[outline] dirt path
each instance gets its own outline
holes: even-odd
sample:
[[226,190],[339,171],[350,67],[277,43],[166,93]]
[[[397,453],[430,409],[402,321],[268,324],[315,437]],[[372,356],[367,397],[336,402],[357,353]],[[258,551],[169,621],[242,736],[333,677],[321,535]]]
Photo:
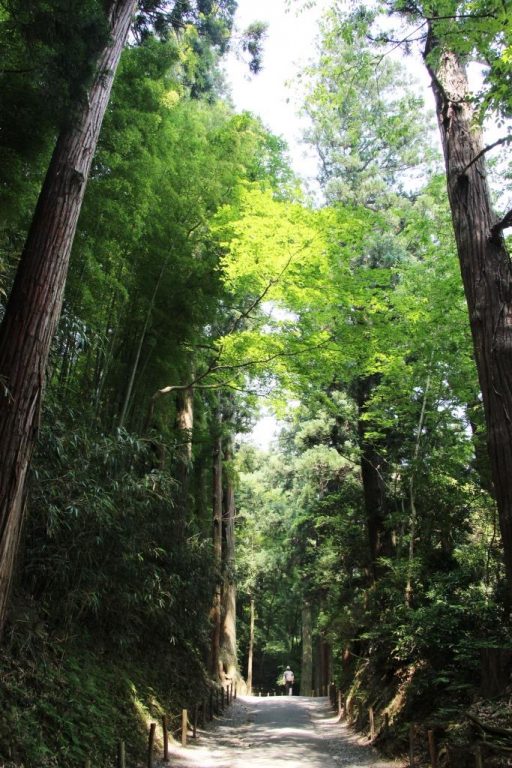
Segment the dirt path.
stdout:
[[270,698],[242,697],[232,704],[222,717],[217,720],[205,730],[199,730],[197,741],[186,748],[176,747],[171,750],[171,768],[272,768],[282,766],[288,768],[324,768],[328,765],[344,768],[400,768],[403,763],[380,759],[374,750],[362,744],[344,724],[338,723],[327,703],[327,699],[299,697],[280,697]]

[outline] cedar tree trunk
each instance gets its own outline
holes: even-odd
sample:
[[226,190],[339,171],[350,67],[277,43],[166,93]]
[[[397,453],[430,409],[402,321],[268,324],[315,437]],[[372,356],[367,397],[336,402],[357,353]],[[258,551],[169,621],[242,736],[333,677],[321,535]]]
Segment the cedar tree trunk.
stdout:
[[218,415],[219,422],[217,426],[219,433],[215,438],[213,452],[213,529],[212,533],[213,545],[213,562],[215,585],[211,615],[212,628],[211,633],[210,668],[211,675],[215,680],[219,678],[220,666],[221,607],[221,583],[220,578],[222,563],[222,502],[223,498],[222,491],[222,444],[220,415]]
[[475,111],[470,99],[467,77],[464,67],[455,52],[442,49],[430,26],[425,53],[432,82],[445,161],[448,192],[461,270],[469,313],[474,349],[486,420],[489,457],[499,517],[507,582],[508,608],[512,605],[512,267],[503,236],[503,228],[512,225],[511,211],[500,222],[493,211],[487,181],[482,139],[475,118]]
[[113,79],[128,34],[136,0],[114,0],[109,5],[110,40],[98,59],[97,73],[85,100],[72,124],[60,133],[35,211],[0,331],[0,633],[4,626],[8,599],[22,523],[24,484],[37,432],[50,346],[61,309],[70,253],[83,198],[105,111],[109,100]]
[[190,515],[190,479],[193,463],[192,439],[194,420],[194,390],[192,386],[182,390],[177,390],[176,405],[176,426],[179,444],[176,454],[176,459],[174,467],[174,473],[178,487],[177,491],[178,497],[176,507],[177,514],[176,535],[179,541],[183,542],[187,523]]
[[232,469],[229,464],[233,457],[231,440],[228,441],[225,453],[225,461],[227,465],[223,515],[223,575],[222,598],[221,645],[220,651],[221,665],[226,676],[234,681],[239,677],[237,661],[236,630],[236,605],[235,564],[235,501]]
[[386,487],[384,477],[385,461],[376,441],[367,439],[368,423],[364,418],[372,393],[378,383],[379,377],[376,375],[363,378],[357,382],[358,432],[361,450],[361,470],[369,548],[371,577],[374,583],[378,578],[378,561],[381,556],[391,554],[392,548],[390,528],[387,524],[387,508]]
[[312,617],[311,604],[305,600],[303,604],[302,613],[302,651],[301,674],[300,695],[305,696],[312,696],[313,657],[312,636]]
[[250,600],[250,620],[249,643],[248,652],[247,675],[247,691],[248,695],[252,695],[253,673],[254,638],[255,620],[255,601],[254,596],[251,595]]

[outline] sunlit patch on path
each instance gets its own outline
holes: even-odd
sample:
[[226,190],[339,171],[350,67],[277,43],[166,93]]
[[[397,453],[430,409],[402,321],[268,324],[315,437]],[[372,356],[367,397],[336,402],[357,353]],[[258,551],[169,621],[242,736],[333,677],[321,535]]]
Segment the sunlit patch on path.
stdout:
[[236,701],[226,714],[207,729],[198,731],[198,740],[185,749],[177,747],[171,750],[171,765],[175,768],[270,768],[274,766],[290,768],[324,768],[327,764],[343,768],[400,768],[403,763],[380,759],[373,749],[362,744],[344,724],[338,723],[337,718],[333,717],[325,699],[314,699],[302,697],[282,697],[268,698],[242,697]]

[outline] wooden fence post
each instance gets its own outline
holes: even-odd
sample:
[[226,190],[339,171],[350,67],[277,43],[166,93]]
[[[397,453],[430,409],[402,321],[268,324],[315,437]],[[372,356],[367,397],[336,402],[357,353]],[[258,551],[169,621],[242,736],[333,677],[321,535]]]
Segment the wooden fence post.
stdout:
[[478,746],[475,749],[475,768],[483,768],[483,764],[481,748],[482,747]]
[[370,740],[373,742],[375,739],[375,727],[374,710],[372,706],[370,706],[368,711],[370,728]]
[[234,698],[236,701],[237,697],[237,686],[235,683],[234,688]]
[[221,688],[220,692],[221,698],[221,709],[224,710],[225,704],[225,693],[224,688],[222,685]]
[[195,703],[193,709],[193,738],[196,739],[197,737],[197,733],[198,711],[198,707],[197,703]]
[[219,715],[220,713],[220,692],[218,688],[216,690],[216,714]]
[[431,765],[431,768],[438,768],[437,751],[434,734],[434,730],[428,730],[427,734]]
[[151,723],[149,731],[148,742],[147,764],[148,768],[153,768],[153,752],[154,742],[156,727],[156,723]]
[[338,715],[341,719],[342,716],[343,710],[343,695],[341,689],[339,689],[338,692]]
[[168,763],[169,757],[168,731],[167,717],[168,716],[164,715],[162,717],[163,746],[163,760]]
[[90,759],[86,759],[84,766],[84,768],[91,768],[91,763]]
[[188,713],[186,709],[183,709],[182,712],[181,738],[181,744],[184,748],[187,744],[187,737],[188,717]]
[[209,697],[209,720],[212,721],[213,719],[214,702],[213,701],[213,690],[210,690]]
[[414,724],[411,723],[409,729],[409,767],[414,768],[414,755],[415,739]]
[[117,764],[117,768],[126,768],[125,744],[123,740],[118,743]]

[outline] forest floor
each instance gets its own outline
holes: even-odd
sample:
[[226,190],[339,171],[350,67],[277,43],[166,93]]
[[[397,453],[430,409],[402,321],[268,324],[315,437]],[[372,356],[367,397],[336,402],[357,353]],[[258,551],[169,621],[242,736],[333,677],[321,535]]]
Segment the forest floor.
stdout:
[[[273,698],[241,697],[236,700],[222,716],[198,731],[197,740],[190,742],[186,748],[175,746],[170,751],[171,765],[175,768],[245,768],[249,762],[251,768],[271,768],[282,765],[288,768],[322,768],[326,765],[333,765],[342,768],[400,768],[404,762],[390,761],[382,758],[334,716],[326,698],[282,697]],[[164,763],[159,763],[159,767],[163,768]]]

